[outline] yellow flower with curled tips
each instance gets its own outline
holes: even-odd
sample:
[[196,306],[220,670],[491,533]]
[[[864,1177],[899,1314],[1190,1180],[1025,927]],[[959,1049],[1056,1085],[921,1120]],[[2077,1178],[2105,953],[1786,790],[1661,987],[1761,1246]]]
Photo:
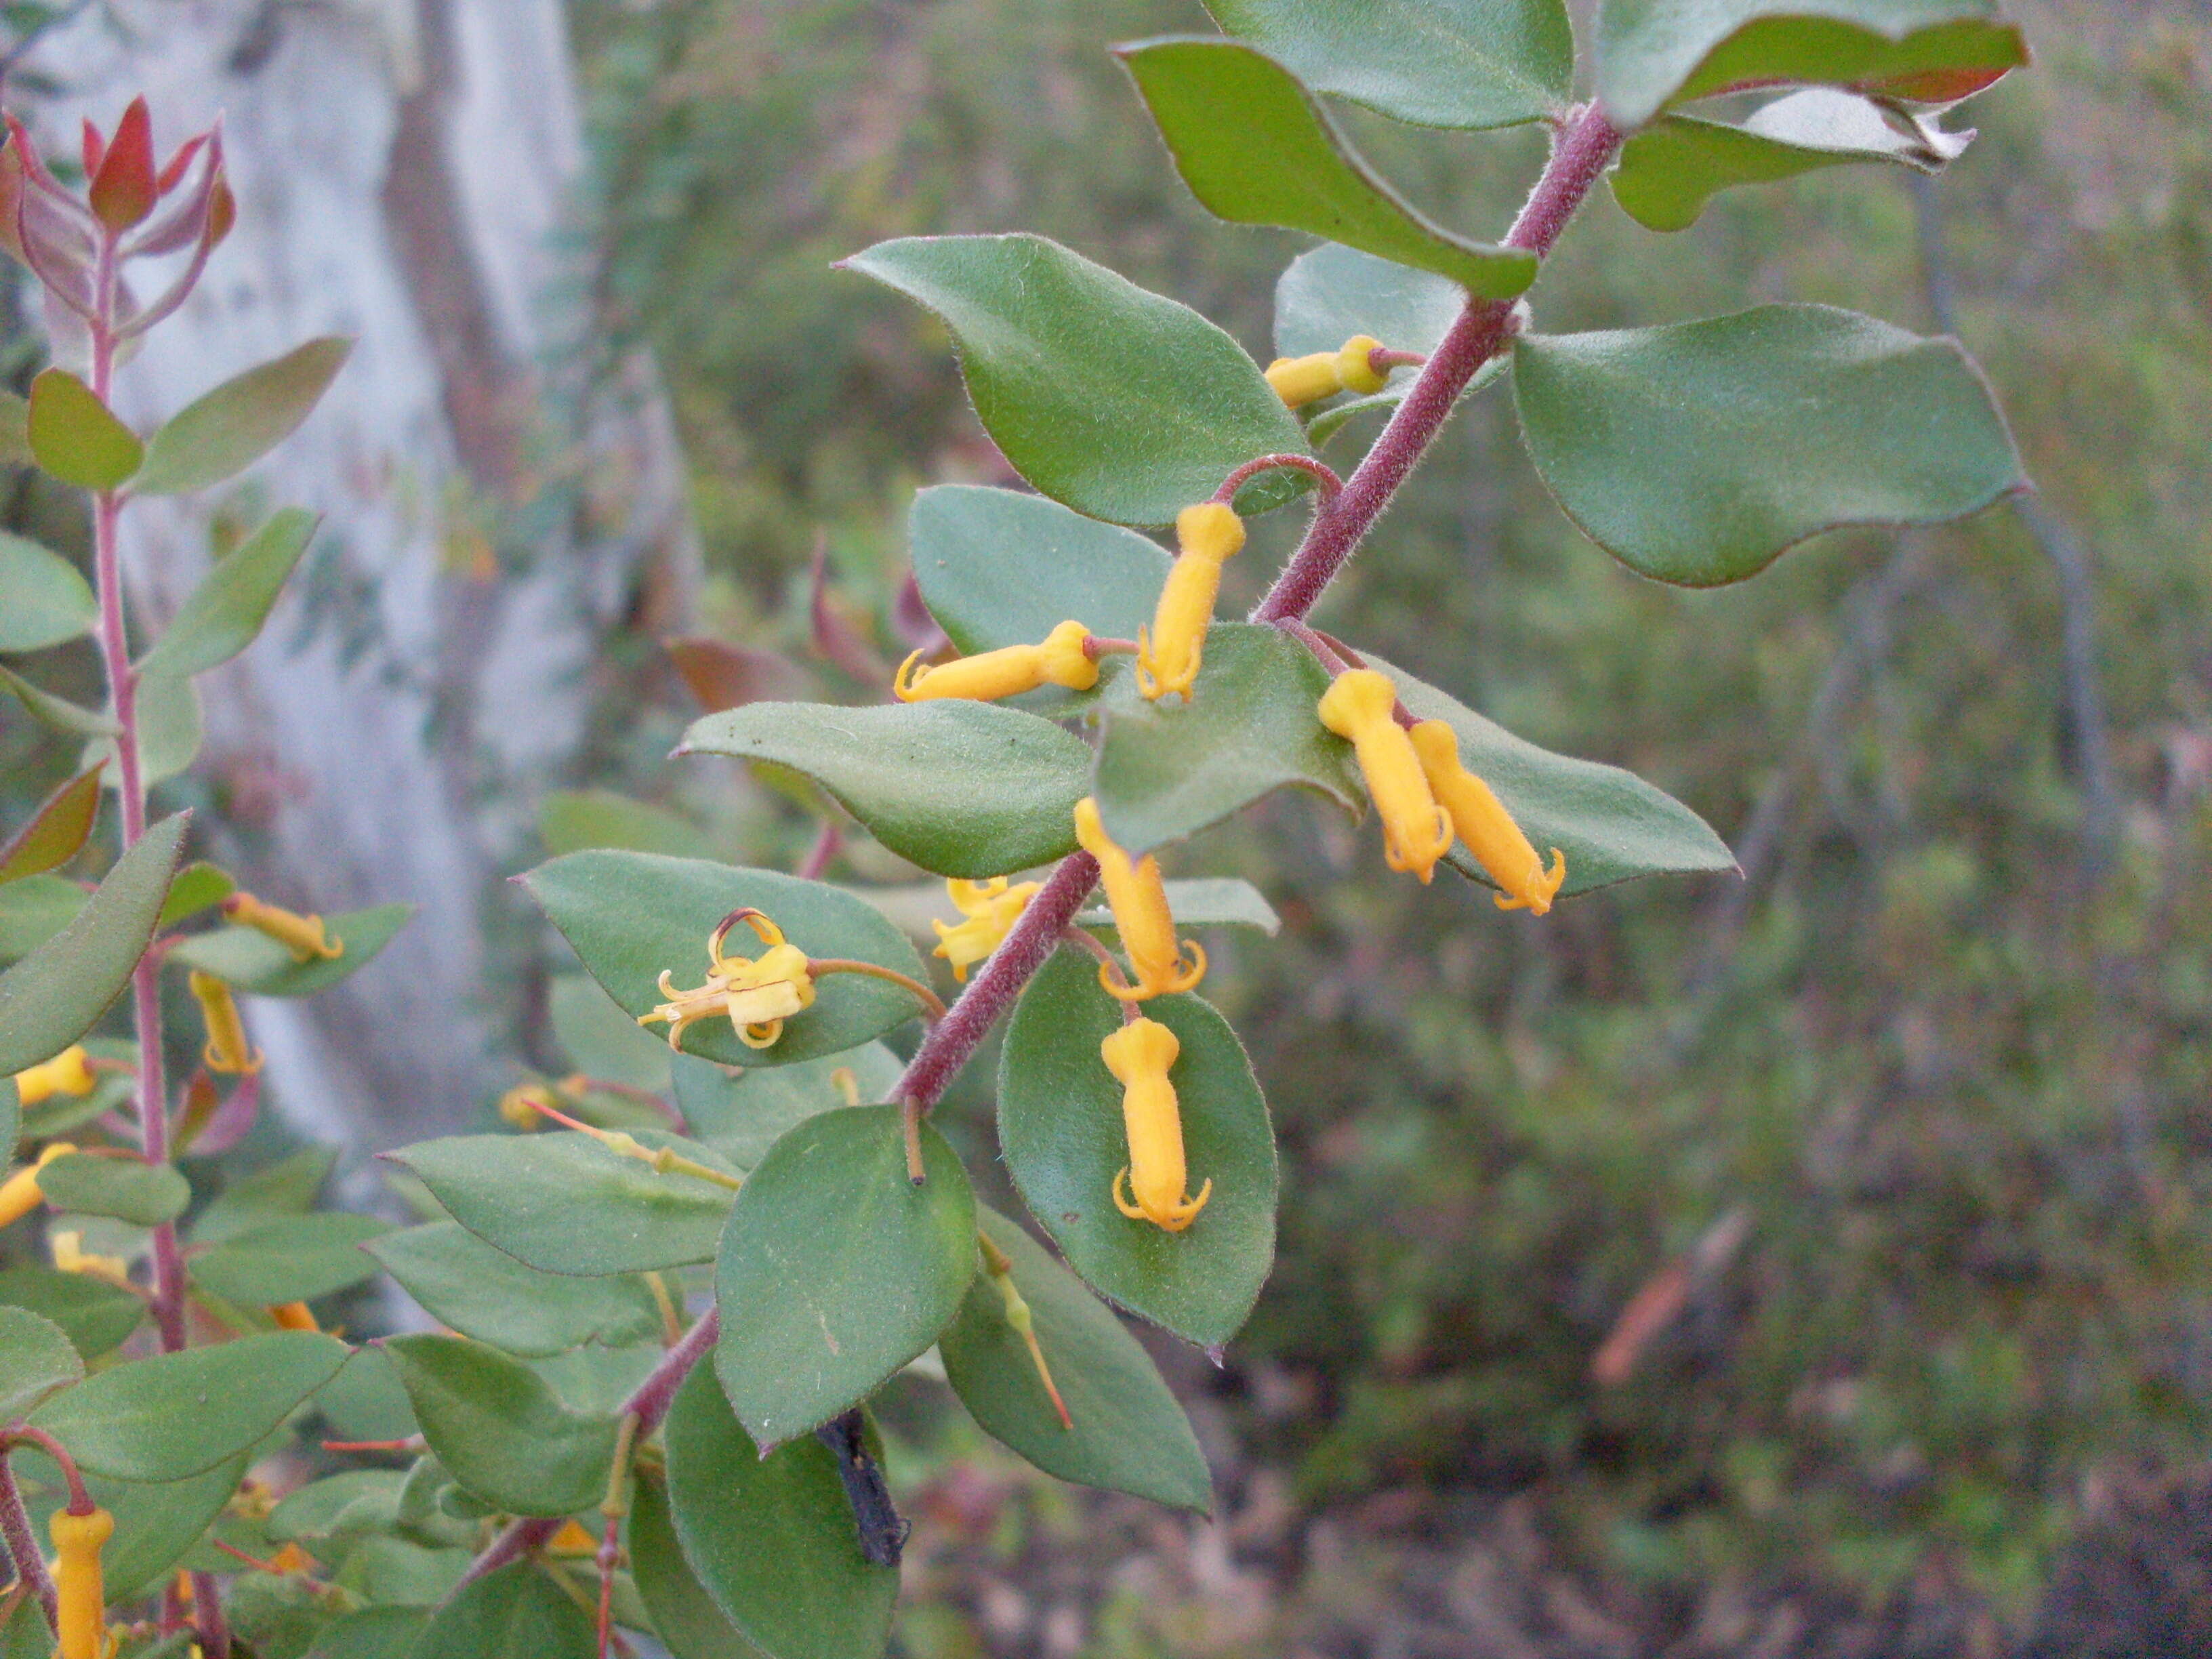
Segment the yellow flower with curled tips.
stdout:
[[58,1094],[82,1098],[95,1087],[98,1080],[85,1048],[75,1044],[51,1060],[12,1074],[21,1106],[33,1106]]
[[249,892],[240,891],[222,900],[221,908],[227,920],[258,931],[285,945],[299,963],[319,959],[337,959],[344,955],[343,941],[333,943],[326,938],[325,924],[320,915],[303,915],[264,902]]
[[189,989],[200,1006],[208,1036],[203,1050],[203,1063],[209,1072],[228,1074],[249,1074],[259,1071],[264,1056],[248,1042],[241,1018],[229,985],[220,978],[196,969],[188,973]]
[[1466,770],[1459,757],[1455,732],[1443,720],[1425,720],[1414,725],[1408,735],[1435,797],[1448,813],[1458,835],[1502,890],[1495,899],[1500,908],[1527,908],[1538,916],[1547,913],[1566,875],[1563,853],[1553,848],[1548,872],[1533,844],[1484,779]]
[[1367,788],[1384,826],[1386,860],[1393,869],[1416,873],[1424,884],[1431,881],[1435,863],[1449,850],[1453,840],[1452,821],[1435,799],[1413,745],[1395,718],[1396,695],[1390,679],[1372,669],[1352,669],[1337,675],[1316,707],[1320,720],[1329,731],[1352,742]]
[[1371,354],[1382,349],[1380,342],[1364,334],[1349,338],[1339,350],[1274,360],[1265,372],[1265,379],[1287,407],[1295,410],[1345,391],[1370,394],[1382,391],[1387,381],[1387,371],[1378,372],[1373,365]]
[[1247,535],[1241,518],[1224,503],[1210,501],[1185,507],[1177,516],[1176,531],[1180,552],[1158,598],[1151,629],[1139,630],[1136,675],[1140,693],[1150,701],[1174,692],[1188,697],[1200,668],[1204,638],[1212,619],[1223,564],[1243,547]]
[[932,954],[950,963],[956,981],[964,983],[969,967],[988,957],[996,950],[1042,884],[1032,881],[1010,886],[1008,878],[1002,876],[981,883],[951,878],[946,884],[949,898],[965,920],[956,925],[932,920],[939,941]]
[[30,1212],[43,1200],[43,1194],[38,1181],[39,1171],[58,1157],[75,1152],[77,1148],[66,1142],[54,1142],[44,1149],[33,1164],[18,1170],[0,1182],[0,1227],[9,1225]]
[[[776,924],[762,911],[746,907],[731,914],[711,933],[708,944],[709,967],[706,982],[692,990],[679,991],[673,986],[672,969],[660,971],[658,988],[668,1000],[637,1019],[640,1024],[666,1022],[669,1047],[678,1050],[684,1031],[701,1019],[726,1015],[739,1040],[752,1048],[766,1048],[779,1040],[785,1020],[812,1005],[816,994],[808,957],[787,941]],[[729,932],[738,921],[744,921],[769,949],[757,959],[725,955],[723,947]]]
[[102,1659],[115,1649],[106,1632],[105,1590],[101,1553],[114,1531],[114,1519],[107,1510],[95,1507],[84,1515],[72,1513],[66,1508],[56,1510],[49,1520],[49,1532],[58,1553],[52,1573],[57,1596],[58,1659]]
[[1123,1089],[1124,1126],[1131,1161],[1114,1179],[1112,1195],[1118,1211],[1131,1219],[1147,1221],[1171,1233],[1187,1229],[1211,1197],[1210,1176],[1195,1197],[1187,1195],[1188,1174],[1178,1099],[1169,1073],[1179,1054],[1179,1042],[1167,1026],[1141,1017],[1127,1023],[1101,1042],[1101,1058]]
[[915,667],[922,653],[919,649],[907,658],[894,678],[893,694],[901,702],[947,699],[991,701],[1032,690],[1049,683],[1074,690],[1087,690],[1097,684],[1100,670],[1091,648],[1091,634],[1081,623],[1069,619],[1054,627],[1042,643],[1010,646],[936,665],[915,674]]
[[1121,977],[1112,962],[1100,963],[1099,981],[1107,993],[1125,1002],[1142,1000],[1163,994],[1188,992],[1202,981],[1207,963],[1204,951],[1194,940],[1179,940],[1157,861],[1150,854],[1135,862],[1105,832],[1095,798],[1085,797],[1074,807],[1074,824],[1079,844],[1097,860],[1116,929],[1133,970],[1133,981]]

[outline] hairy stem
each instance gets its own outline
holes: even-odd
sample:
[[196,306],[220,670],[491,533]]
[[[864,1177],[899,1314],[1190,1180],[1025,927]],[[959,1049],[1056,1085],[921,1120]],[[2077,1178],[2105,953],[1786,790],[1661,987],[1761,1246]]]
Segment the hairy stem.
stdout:
[[12,1467],[0,1455],[0,1534],[15,1565],[18,1579],[28,1585],[39,1598],[48,1624],[56,1637],[59,1634],[58,1595],[35,1537]]
[[[631,1435],[632,1445],[642,1444],[664,1420],[678,1391],[696,1365],[713,1347],[719,1334],[719,1313],[712,1308],[701,1317],[619,1408],[618,1416],[635,1419]],[[471,1564],[459,1582],[465,1585],[544,1546],[563,1525],[565,1517],[532,1517],[514,1521]]]

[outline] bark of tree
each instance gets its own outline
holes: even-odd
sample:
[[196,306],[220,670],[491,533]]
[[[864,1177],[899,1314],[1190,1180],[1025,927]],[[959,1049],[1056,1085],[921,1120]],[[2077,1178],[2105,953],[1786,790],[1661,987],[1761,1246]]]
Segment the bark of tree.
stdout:
[[599,645],[625,619],[674,627],[689,606],[695,561],[672,424],[647,364],[592,374],[581,129],[559,0],[114,0],[42,41],[30,62],[69,88],[30,111],[47,143],[70,146],[80,113],[108,125],[134,92],[149,94],[163,146],[221,114],[241,219],[191,302],[118,376],[118,410],[143,429],[217,381],[317,333],[354,335],[357,350],[325,406],[236,493],[135,507],[125,555],[134,595],[151,615],[169,615],[207,566],[210,515],[252,494],[322,510],[325,526],[262,640],[204,684],[207,742],[196,771],[226,805],[216,855],[276,902],[330,912],[402,898],[422,908],[379,961],[322,998],[250,1008],[282,1109],[313,1131],[376,1148],[452,1129],[512,1078],[508,1035],[532,932],[500,878],[526,861],[535,799],[572,772],[592,719]]

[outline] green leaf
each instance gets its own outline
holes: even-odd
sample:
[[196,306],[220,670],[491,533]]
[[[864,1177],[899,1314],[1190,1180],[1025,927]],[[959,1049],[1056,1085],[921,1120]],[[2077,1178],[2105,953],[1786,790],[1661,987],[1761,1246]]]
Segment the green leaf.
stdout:
[[59,1054],[87,1032],[125,988],[152,935],[190,817],[181,812],[157,823],[125,854],[70,921],[0,976],[0,1075],[12,1074]]
[[674,812],[605,790],[550,791],[539,806],[539,835],[550,856],[593,848],[611,848],[683,856],[698,852],[705,833],[696,824]]
[[[896,1054],[877,1042],[848,1052],[791,1066],[738,1073],[690,1056],[678,1056],[673,1078],[677,1103],[696,1136],[744,1170],[755,1168],[778,1139],[803,1121],[849,1103],[877,1103],[889,1099],[903,1067]],[[836,1076],[842,1070],[851,1071],[856,1103],[848,1102]]]
[[592,1659],[598,1650],[592,1620],[568,1595],[532,1563],[516,1562],[467,1584],[434,1613],[411,1650],[412,1659]]
[[371,1606],[337,1619],[323,1629],[303,1659],[409,1659],[433,1614],[428,1607],[400,1606]]
[[501,1508],[519,1515],[556,1516],[592,1507],[605,1496],[618,1428],[612,1417],[586,1417],[570,1412],[530,1368],[483,1344],[462,1338],[426,1334],[388,1338],[382,1343],[406,1389],[426,1440],[462,1485]]
[[129,1361],[90,1377],[41,1407],[32,1420],[54,1434],[86,1469],[133,1481],[167,1482],[198,1474],[255,1445],[272,1431],[297,1405],[333,1376],[348,1356],[344,1344],[320,1334],[285,1332],[254,1335],[213,1346]]
[[88,893],[73,881],[51,875],[37,875],[0,886],[0,961],[14,960],[27,955],[60,932],[83,907]]
[[1558,0],[1208,0],[1208,7],[1226,33],[1245,40],[1277,58],[1305,84],[1411,124],[1455,129],[1496,128],[1546,118],[1565,106],[1574,69],[1573,40],[1565,9]]
[[96,819],[101,793],[99,768],[80,773],[48,796],[22,828],[0,848],[0,884],[57,868],[76,855],[88,838]]
[[71,1153],[54,1160],[40,1171],[40,1188],[49,1205],[56,1210],[115,1218],[149,1228],[175,1218],[183,1212],[191,1199],[189,1182],[170,1165],[149,1165],[134,1158]]
[[[202,1474],[179,1481],[141,1484],[92,1476],[86,1481],[95,1503],[112,1513],[117,1528],[102,1560],[110,1603],[133,1601],[162,1582],[222,1511],[246,1472],[245,1457],[228,1460]],[[25,1447],[13,1454],[26,1486],[36,1488],[36,1496],[27,1494],[36,1534],[46,1536],[52,1511],[64,1506],[68,1489],[57,1464]],[[40,1649],[38,1659],[46,1659],[49,1650]]]
[[59,368],[48,368],[34,377],[30,392],[27,433],[31,450],[40,466],[63,483],[94,492],[113,489],[128,481],[138,470],[145,452],[142,444],[80,378]]
[[1510,299],[1528,289],[1540,264],[1534,253],[1477,242],[1437,227],[1397,195],[1360,157],[1321,106],[1279,62],[1252,47],[1218,40],[1169,39],[1115,48],[1133,76],[1186,183],[1201,203],[1224,221],[1296,229],[1450,278],[1484,299]]
[[655,1335],[660,1324],[657,1304],[643,1280],[629,1275],[586,1279],[533,1270],[452,1222],[440,1222],[389,1234],[363,1247],[435,1320],[462,1334],[520,1356],[546,1356],[594,1342],[617,1346]]
[[978,1214],[982,1231],[1012,1262],[1010,1277],[1030,1310],[1036,1338],[1068,1411],[1072,1427],[1062,1427],[1023,1338],[1012,1328],[997,1280],[980,1273],[939,1345],[947,1377],[962,1402],[986,1431],[1046,1472],[1079,1484],[1127,1493],[1210,1515],[1213,1498],[1206,1462],[1185,1415],[1148,1355],[1117,1318],[1018,1225],[986,1208]]
[[1583,532],[1641,574],[1685,586],[1708,586],[1751,577],[1796,542],[1847,525],[1939,523],[1972,514],[2026,484],[2018,457],[1984,380],[1954,341],[1923,339],[1873,319],[1821,306],[1774,305],[1706,320],[1649,328],[1522,338],[1514,354],[1515,387],[1525,442],[1547,489]]
[[[665,1042],[626,1013],[586,975],[578,973],[553,975],[548,988],[548,1014],[555,1039],[576,1069],[597,1082],[612,1083],[662,1096],[669,1091],[672,1055]],[[650,1120],[656,1127],[665,1127],[665,1118],[657,1114]]]
[[314,534],[320,517],[301,509],[288,508],[278,512],[247,540],[216,562],[185,603],[161,637],[139,664],[143,674],[184,678],[204,672],[238,655],[256,639],[283,587]]
[[1298,425],[1235,339],[1186,307],[1145,290],[1057,244],[1031,235],[911,238],[881,243],[845,262],[938,313],[953,335],[979,418],[1008,461],[1036,488],[1081,513],[1121,525],[1170,525],[1182,507],[1209,499],[1231,471],[1264,453],[1305,451]]
[[0,1306],[0,1422],[14,1422],[53,1393],[83,1379],[83,1363],[66,1333],[52,1322],[17,1306]]
[[316,1394],[315,1407],[340,1438],[359,1440],[407,1438],[419,1431],[408,1397],[388,1357],[379,1348],[367,1347],[356,1350],[336,1377]]
[[228,872],[210,863],[198,860],[179,870],[173,882],[158,926],[165,930],[216,906],[236,890],[236,884]]
[[245,927],[226,927],[186,939],[170,951],[170,960],[215,975],[248,995],[306,998],[328,988],[371,963],[416,911],[412,903],[395,902],[325,918],[326,938],[344,947],[342,957],[300,962],[285,945]]
[[846,1108],[810,1117],[781,1138],[750,1177],[732,1207],[718,1258],[716,1298],[722,1319],[714,1367],[737,1416],[754,1438],[769,1448],[803,1435],[861,1400],[927,1349],[953,1317],[976,1267],[975,1200],[960,1160],[933,1127],[921,1129],[925,1182],[909,1181],[898,1106]]
[[1139,626],[1148,626],[1172,562],[1159,544],[1127,529],[1081,515],[1047,497],[980,486],[944,484],[917,492],[908,520],[912,564],[923,600],[957,649],[965,655],[1042,640],[1058,623],[1073,617],[1102,637],[1133,639]]
[[1133,857],[1213,824],[1276,788],[1295,784],[1316,790],[1354,811],[1363,799],[1349,744],[1322,728],[1315,710],[1328,685],[1328,673],[1303,645],[1266,624],[1217,623],[1209,630],[1193,699],[1146,702],[1130,685],[1108,698],[1095,789],[1105,829]]
[[665,1428],[670,1506],[684,1559],[720,1609],[748,1639],[775,1659],[877,1659],[885,1644],[900,1578],[897,1570],[872,1565],[860,1553],[854,1516],[831,1452],[810,1436],[763,1455],[733,1415],[711,1371],[696,1367],[678,1394]]
[[21,465],[31,464],[34,459],[28,440],[28,404],[26,398],[11,392],[0,392],[0,465]]
[[82,1274],[62,1273],[47,1267],[27,1266],[0,1271],[0,1305],[30,1310],[60,1328],[86,1361],[95,1359],[113,1350],[137,1329],[145,1313],[145,1302],[131,1292]]
[[5,667],[0,667],[0,684],[14,695],[31,716],[52,730],[68,735],[91,737],[110,736],[118,729],[111,715],[85,708],[42,690]]
[[271,1542],[301,1541],[313,1543],[363,1531],[389,1530],[398,1523],[399,1497],[406,1478],[401,1471],[380,1468],[345,1470],[295,1490],[279,1503],[264,1524]]
[[325,337],[310,341],[213,389],[161,426],[146,447],[143,473],[135,482],[134,493],[146,495],[179,494],[206,489],[238,475],[294,433],[315,407],[352,350],[350,340]]
[[2019,28],[2000,21],[1991,0],[1602,0],[1595,26],[1596,94],[1612,122],[1632,131],[1670,105],[1749,86],[1819,83],[1928,103],[1950,103],[1970,95],[2028,60]]
[[[683,1173],[659,1174],[641,1160],[619,1155],[584,1133],[562,1133],[521,1136],[492,1135],[450,1138],[423,1143],[385,1155],[412,1170],[461,1225],[518,1261],[547,1273],[581,1277],[658,1270],[713,1258],[732,1199],[727,1189]],[[632,1133],[647,1146],[672,1145],[712,1166],[714,1153],[675,1137],[641,1129]]]
[[190,1262],[191,1277],[210,1292],[232,1304],[246,1306],[270,1306],[318,1298],[373,1279],[378,1266],[360,1247],[392,1231],[388,1224],[367,1216],[330,1212],[273,1219],[240,1232]]
[[[1249,927],[1272,937],[1280,930],[1280,917],[1258,889],[1241,878],[1203,878],[1165,881],[1164,887],[1172,913],[1182,927],[1215,926]],[[1077,926],[1111,935],[1115,930],[1110,909],[1101,907],[1080,913],[1075,919]]]
[[761,1653],[723,1614],[685,1561],[677,1536],[667,1496],[659,1480],[641,1473],[635,1485],[629,1524],[629,1547],[636,1586],[658,1634],[675,1659],[751,1659]]
[[[521,878],[523,884],[575,950],[586,969],[632,1016],[645,1014],[663,1000],[657,978],[665,969],[679,988],[704,982],[708,936],[731,911],[751,906],[774,919],[789,940],[813,957],[866,960],[918,979],[925,971],[906,938],[865,901],[832,888],[775,872],[634,853],[591,850],[551,860]],[[765,1067],[844,1051],[902,1025],[920,1012],[913,994],[895,985],[857,973],[823,977],[811,1007],[787,1021],[781,1039],[765,1050],[747,1048],[724,1021],[701,1022],[684,1035],[684,1051],[726,1064]],[[729,947],[744,953],[743,931]]]
[[1170,1074],[1181,1107],[1191,1193],[1212,1178],[1211,1200],[1188,1230],[1176,1235],[1121,1215],[1110,1197],[1114,1176],[1128,1164],[1120,1087],[1100,1058],[1099,1043],[1121,1024],[1121,1007],[1099,988],[1097,964],[1086,955],[1063,949],[1030,984],[1010,1023],[1000,1060],[999,1121],[1000,1148],[1017,1189],[1081,1277],[1110,1300],[1205,1347],[1224,1344],[1247,1317],[1273,1263],[1278,1174],[1267,1107],[1235,1032],[1215,1010],[1194,996],[1162,996],[1144,1004],[1145,1015],[1170,1027],[1182,1047]]
[[[1443,692],[1370,655],[1369,664],[1391,677],[1407,708],[1419,719],[1442,719],[1455,730],[1463,765],[1488,783],[1548,863],[1550,848],[1561,849],[1568,868],[1559,895],[1571,896],[1643,876],[1734,871],[1737,865],[1728,847],[1697,813],[1642,779],[1623,769],[1543,750],[1505,730]],[[1462,874],[1494,886],[1463,844],[1455,843],[1445,860]]]
[[60,556],[22,537],[0,532],[0,653],[30,652],[89,635],[97,622],[97,603],[92,589],[76,568]]
[[[141,781],[148,786],[182,774],[198,755],[204,734],[198,690],[190,680],[149,675],[140,679],[136,695]],[[122,773],[112,740],[96,732],[80,758],[81,768],[104,767],[102,780],[105,787],[120,791]],[[109,715],[101,719],[112,725]]]
[[275,1218],[302,1215],[313,1208],[337,1160],[337,1148],[327,1146],[311,1146],[229,1183],[194,1220],[189,1232],[194,1244],[216,1244],[240,1236]]
[[1629,216],[1654,231],[1674,232],[1689,228],[1714,193],[1736,185],[1781,180],[1832,166],[1874,161],[1898,163],[1924,173],[1936,173],[1965,151],[1974,132],[1946,133],[1933,118],[1829,88],[1809,88],[1765,105],[1737,126],[1684,116],[1667,116],[1632,137],[1624,147],[1610,179],[1616,201]]
[[[1274,298],[1274,337],[1277,353],[1288,357],[1339,349],[1348,338],[1368,334],[1392,349],[1427,355],[1434,350],[1462,314],[1466,303],[1464,293],[1447,279],[1345,246],[1324,243],[1294,259],[1278,280]],[[1411,380],[1414,370],[1393,370],[1394,381]]]
[[759,702],[704,717],[690,726],[677,752],[717,754],[781,765],[816,781],[889,849],[934,874],[976,878],[1018,871],[1058,859],[1076,848],[1071,813],[1087,790],[1092,754],[1085,744],[1043,717],[988,702],[946,699],[848,708],[819,704]]

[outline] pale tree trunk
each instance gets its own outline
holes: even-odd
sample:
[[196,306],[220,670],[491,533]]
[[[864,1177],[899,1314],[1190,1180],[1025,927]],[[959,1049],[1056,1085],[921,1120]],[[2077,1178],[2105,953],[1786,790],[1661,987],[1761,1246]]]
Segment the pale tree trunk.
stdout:
[[[162,147],[222,115],[240,221],[190,303],[118,377],[119,412],[143,429],[220,380],[319,333],[356,336],[356,353],[318,415],[252,477],[270,507],[298,502],[323,511],[325,526],[261,641],[240,660],[203,681],[208,739],[197,770],[228,804],[214,853],[274,901],[331,912],[401,898],[422,908],[377,963],[308,1003],[258,1002],[250,1012],[283,1109],[318,1133],[379,1148],[450,1129],[513,1075],[507,1044],[530,930],[500,878],[528,854],[532,806],[545,786],[566,781],[592,717],[598,645],[625,617],[680,623],[695,564],[672,428],[646,365],[592,377],[579,202],[584,155],[559,0],[114,0],[40,44],[32,63],[70,89],[30,112],[49,144],[72,143],[80,112],[108,125],[133,93],[149,95]],[[137,506],[125,551],[135,596],[166,616],[205,568],[212,498]]]

